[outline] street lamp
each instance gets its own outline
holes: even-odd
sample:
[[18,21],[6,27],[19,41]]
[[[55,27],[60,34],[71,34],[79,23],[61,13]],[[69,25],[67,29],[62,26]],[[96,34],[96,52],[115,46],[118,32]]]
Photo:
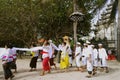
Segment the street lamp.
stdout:
[[85,15],[80,12],[76,11],[77,12],[73,12],[70,16],[70,20],[74,21],[73,22],[73,26],[74,34],[74,44],[76,44],[77,40],[77,23],[84,20],[84,17],[83,16]]
[[74,44],[76,44],[77,40],[77,22],[79,21],[83,21],[84,18],[83,17],[84,13],[83,15],[80,11],[79,13],[78,9],[77,0],[73,0],[73,12],[70,16],[70,18],[73,22],[73,26],[74,36]]

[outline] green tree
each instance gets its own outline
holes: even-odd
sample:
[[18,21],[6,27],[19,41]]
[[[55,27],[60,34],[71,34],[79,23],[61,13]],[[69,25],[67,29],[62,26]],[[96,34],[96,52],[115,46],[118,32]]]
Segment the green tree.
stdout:
[[[31,43],[37,41],[37,36],[39,33],[41,37],[50,38],[56,40],[57,42],[59,37],[60,38],[65,35],[73,36],[73,29],[72,24],[73,22],[69,20],[69,17],[70,15],[73,11],[73,1],[71,0],[0,0],[0,42],[1,44],[5,44],[6,42],[10,42],[21,46],[22,45],[30,46]],[[77,29],[78,34],[82,34],[81,33],[86,35],[89,33],[90,29],[91,26],[90,21],[93,17],[95,12],[99,8],[104,4],[106,0],[77,0],[78,6],[78,10],[82,11],[85,15],[85,20],[82,22],[78,23],[78,31]]]

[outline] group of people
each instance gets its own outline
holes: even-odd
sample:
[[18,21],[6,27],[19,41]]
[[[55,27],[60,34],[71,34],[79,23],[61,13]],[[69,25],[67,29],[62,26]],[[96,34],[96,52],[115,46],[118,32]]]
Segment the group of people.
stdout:
[[[80,43],[78,41],[75,49],[75,59],[76,65],[78,69],[79,70],[83,72],[86,68],[87,70],[89,75],[85,77],[88,77],[89,78],[96,74],[97,68],[100,67],[101,69],[101,71],[105,71],[107,74],[109,72],[107,64],[107,60],[108,58],[107,53],[105,49],[102,44],[98,44],[98,50],[95,46],[95,45],[90,44],[90,43],[88,40],[85,44],[84,42],[84,47],[82,48]],[[81,59],[82,64],[82,68],[81,66],[80,61]]]
[[[73,57],[74,57],[77,69],[78,70],[82,72],[86,70],[88,71],[88,76],[85,77],[91,78],[94,74],[95,75],[98,68],[99,66],[101,69],[101,71],[105,71],[107,73],[109,72],[108,68],[107,63],[108,56],[105,48],[103,48],[103,44],[98,44],[98,49],[96,48],[97,44],[96,46],[91,44],[88,40],[85,44],[84,42],[83,48],[81,44],[82,43],[77,42],[75,48],[75,50],[74,51],[72,50],[70,45],[65,42],[61,43],[63,44],[57,48],[56,46],[56,50],[60,51],[61,56],[60,57],[60,69],[63,69],[68,70],[68,68],[72,66],[73,60],[74,62]],[[42,74],[44,74],[44,73],[47,69],[50,73],[49,61],[50,47],[49,41],[48,43],[47,41],[45,46],[44,44],[42,55],[43,53],[42,57],[43,55],[43,72]],[[50,54],[54,54],[54,50],[53,52]],[[74,56],[73,54],[74,53]],[[52,61],[53,63],[53,60]]]
[[[108,68],[107,63],[108,56],[105,48],[103,48],[103,44],[93,45],[88,41],[85,41],[87,42],[83,44],[83,47],[80,42],[77,42],[75,47],[74,51],[71,48],[69,44],[63,43],[61,49],[60,47],[61,53],[60,64],[60,68],[63,69],[67,69],[70,65],[70,68],[73,62],[74,61],[72,57],[74,57],[77,69],[77,70],[82,72],[86,70],[88,71],[88,75],[86,77],[90,78],[94,75],[95,75],[98,68],[99,66],[101,69],[101,71],[105,71],[107,73],[109,72]],[[98,49],[95,47],[98,46]],[[73,54],[74,53],[74,56]]]
[[[95,48],[95,45],[91,45],[89,41],[88,40],[85,44],[84,42],[83,48],[81,44],[82,43],[77,42],[75,47],[74,51],[72,50],[70,45],[68,43],[64,42],[60,45],[58,46],[60,47],[55,46],[55,44],[51,41],[53,40],[45,40],[42,47],[42,51],[40,52],[36,49],[31,51],[32,57],[30,63],[30,71],[36,71],[37,61],[39,54],[43,55],[42,56],[42,73],[40,74],[41,76],[45,75],[46,70],[49,74],[51,71],[51,66],[54,66],[56,70],[57,69],[56,64],[54,62],[54,56],[55,50],[59,51],[60,53],[60,69],[63,69],[68,70],[69,67],[72,67],[73,60],[73,56],[74,57],[77,69],[78,70],[82,72],[86,70],[87,70],[89,75],[85,77],[87,77],[89,78],[96,74],[97,69],[100,65],[102,72],[104,69],[106,73],[108,73],[107,60],[108,57],[105,49],[102,44],[98,44],[99,49]],[[10,78],[11,80],[14,76],[12,72],[11,69],[15,69],[15,72],[17,72],[16,63],[16,52],[15,48],[10,47],[8,48],[6,47],[3,55],[1,56],[3,67],[5,78],[7,80]],[[32,45],[32,47],[36,47],[36,45]],[[74,52],[74,56],[73,54]]]

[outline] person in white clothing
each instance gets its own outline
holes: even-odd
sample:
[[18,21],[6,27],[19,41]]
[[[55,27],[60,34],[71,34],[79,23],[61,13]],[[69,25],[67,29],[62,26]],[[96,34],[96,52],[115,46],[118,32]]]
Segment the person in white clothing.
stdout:
[[87,62],[87,66],[88,76],[85,77],[90,78],[92,77],[93,67],[93,50],[91,46],[89,41],[89,43],[87,42],[86,41],[87,46],[86,51]]
[[47,41],[49,42],[50,46],[49,53],[48,52],[49,56],[50,60],[49,58],[50,66],[54,66],[55,68],[56,69],[57,69],[56,64],[54,62],[54,56],[55,50],[59,50],[58,49],[52,41],[52,40]]
[[65,69],[66,72],[67,70],[67,69],[69,66],[69,55],[68,54],[70,50],[70,47],[65,43],[67,42],[64,42],[62,48],[61,56],[60,65],[60,69]]
[[92,45],[93,51],[93,75],[97,74],[96,73],[96,72],[98,65],[98,51],[95,47],[95,45]]
[[43,51],[41,52],[42,56],[43,61],[42,59],[42,65],[43,69],[40,75],[42,76],[46,74],[45,73],[47,70],[49,74],[51,72],[50,69],[49,57],[49,53],[50,45],[48,41],[45,41],[43,45]]
[[10,80],[12,80],[12,79],[14,76],[11,70],[11,62],[13,61],[13,57],[10,52],[10,49],[8,47],[10,46],[5,45],[5,47],[4,51],[3,51],[1,56],[3,69],[5,78],[5,80],[8,80],[10,77]]
[[80,64],[81,52],[81,46],[79,45],[81,45],[78,41],[75,49],[75,60],[78,71],[81,70],[79,71],[83,71],[83,69],[82,69]]
[[72,57],[72,51],[70,47],[69,48],[68,54],[69,56],[69,62],[71,68],[72,66],[72,60],[73,62]]
[[15,70],[14,73],[17,73],[17,66],[16,62],[17,58],[17,55],[15,47],[12,46],[12,43],[10,46],[10,53],[13,57],[13,60],[11,64],[11,69],[14,69]]
[[108,56],[106,51],[105,48],[104,49],[102,44],[98,44],[99,47],[98,52],[99,57],[101,64],[102,72],[104,69],[106,73],[110,72],[108,71],[107,62]]
[[87,46],[86,48],[87,44],[85,43],[84,42],[84,47],[82,51],[82,60],[83,68],[86,69],[87,63],[86,54],[86,50]]
[[98,52],[94,45],[92,45],[93,51],[93,64],[96,68],[98,65]]

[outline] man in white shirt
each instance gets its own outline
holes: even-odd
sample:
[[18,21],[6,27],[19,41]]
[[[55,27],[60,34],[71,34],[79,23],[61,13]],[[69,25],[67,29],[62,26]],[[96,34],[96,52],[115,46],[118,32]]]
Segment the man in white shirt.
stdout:
[[105,72],[108,73],[109,71],[108,72],[107,62],[108,56],[106,51],[105,48],[104,49],[102,44],[98,44],[99,47],[98,52],[99,58],[101,63],[101,67],[103,71],[105,68]]
[[81,46],[79,45],[81,45],[78,41],[75,49],[75,60],[78,71],[81,70],[79,71],[83,71],[83,69],[82,69],[80,64],[81,52]]
[[84,43],[84,48],[82,50],[82,60],[83,68],[86,69],[87,64],[86,53],[87,45],[88,44]]
[[93,51],[93,75],[97,74],[96,73],[96,72],[98,65],[98,52],[96,48],[95,49],[95,45],[92,45]]
[[58,46],[54,46],[56,45],[52,43],[52,40],[47,41],[49,42],[50,46],[49,52],[48,55],[49,53],[50,62],[50,66],[54,66],[55,68],[56,69],[57,69],[56,64],[54,62],[54,58],[55,54],[54,56],[55,50],[59,50],[60,49],[56,47]]
[[89,75],[85,77],[90,78],[92,77],[93,67],[93,52],[92,48],[90,44],[90,42],[86,42],[87,46],[86,51],[87,65],[87,70]]

